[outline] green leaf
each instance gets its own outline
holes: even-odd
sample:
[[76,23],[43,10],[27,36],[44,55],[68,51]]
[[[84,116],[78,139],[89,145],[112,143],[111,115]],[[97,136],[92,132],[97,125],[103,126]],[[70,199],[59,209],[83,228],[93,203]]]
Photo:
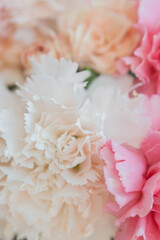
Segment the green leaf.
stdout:
[[134,78],[137,78],[135,74],[130,70],[129,70],[128,74]]
[[86,70],[90,72],[90,77],[85,80],[86,84],[86,85],[85,89],[89,89],[88,88],[97,76],[99,76],[99,73],[98,73],[91,68],[90,67],[86,67],[82,69],[79,71],[83,71]]
[[8,90],[13,91],[14,91],[19,87],[15,84],[11,84],[7,86]]

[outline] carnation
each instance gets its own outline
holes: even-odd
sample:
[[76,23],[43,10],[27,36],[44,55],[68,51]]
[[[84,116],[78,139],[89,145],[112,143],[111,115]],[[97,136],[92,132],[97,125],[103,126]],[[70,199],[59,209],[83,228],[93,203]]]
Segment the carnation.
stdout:
[[[137,94],[135,88],[137,86],[133,87],[133,78],[128,75],[121,77],[111,77],[107,75],[102,75],[97,78],[91,86],[89,90],[89,94],[91,99],[92,99],[92,103],[95,107],[97,116],[100,118],[102,130],[103,135],[105,140],[111,139],[115,141],[120,144],[126,143],[132,145],[130,146],[138,147],[146,136],[148,132],[151,123],[148,112],[149,110],[149,105],[145,96],[141,94]],[[132,91],[135,97],[130,97]]]
[[15,0],[11,1],[6,0],[2,0],[0,7],[0,19],[1,23],[0,30],[0,70],[4,68],[17,68],[21,70],[28,70],[31,66],[28,58],[33,55],[39,59],[39,54],[49,54],[53,57],[58,58],[63,57],[67,55],[67,46],[66,42],[57,35],[55,31],[55,13],[47,1],[28,0],[23,2]]
[[159,0],[152,0],[154,1],[147,0],[143,0],[139,2],[138,15],[138,23],[137,27],[141,32],[143,37],[140,43],[134,52],[133,56],[125,58],[125,62],[132,70],[139,79],[143,82],[144,86],[143,91],[149,95],[156,93],[160,94],[160,76],[159,72],[160,68],[159,59],[160,51],[159,53],[160,39],[160,33],[159,35],[160,27],[159,23],[160,21],[160,14],[159,12],[160,4]]
[[104,174],[106,178],[106,184],[109,191],[116,197],[114,202],[107,203],[106,208],[110,213],[114,214],[117,218],[116,224],[119,226],[115,239],[118,240],[125,239],[144,239],[148,240],[153,239],[158,239],[160,234],[160,224],[159,203],[160,193],[159,189],[160,175],[159,155],[160,151],[160,132],[156,130],[151,130],[146,139],[142,143],[140,149],[135,149],[130,146],[122,146],[112,141],[108,141],[103,147],[100,152],[101,156],[105,161],[106,165],[104,169]]
[[[40,235],[44,239],[50,239],[55,238],[60,240],[81,239],[89,237],[104,226],[105,231],[106,225],[100,222],[102,218],[105,223],[112,223],[112,219],[107,215],[104,216],[103,211],[104,204],[108,197],[107,191],[105,187],[103,175],[103,162],[100,158],[98,152],[103,142],[98,121],[94,116],[94,112],[90,107],[89,101],[86,97],[85,85],[83,81],[89,76],[89,72],[82,72],[76,73],[78,65],[75,63],[61,59],[60,62],[48,56],[42,55],[39,62],[32,58],[32,75],[29,77],[24,85],[19,85],[19,89],[17,93],[9,93],[1,83],[0,128],[1,138],[0,183],[1,187],[0,196],[0,206],[1,212],[0,216],[8,225],[12,227],[12,232],[17,233],[20,238],[26,237],[30,240],[34,240],[39,239]],[[109,239],[113,234],[114,228],[113,226],[107,234]],[[102,239],[107,239],[104,233]]]
[[57,31],[61,33],[67,40],[71,50],[71,57],[80,64],[81,68],[87,65],[90,66],[100,73],[107,73],[112,74],[116,72],[116,61],[122,57],[129,56],[133,51],[136,47],[140,40],[140,35],[138,31],[134,28],[134,24],[137,20],[136,6],[136,1],[120,0],[118,2],[114,0],[99,1],[95,0],[96,1],[86,1],[86,3],[78,4],[78,7],[72,7],[70,11],[66,11],[65,14],[61,14],[57,19],[58,24]]

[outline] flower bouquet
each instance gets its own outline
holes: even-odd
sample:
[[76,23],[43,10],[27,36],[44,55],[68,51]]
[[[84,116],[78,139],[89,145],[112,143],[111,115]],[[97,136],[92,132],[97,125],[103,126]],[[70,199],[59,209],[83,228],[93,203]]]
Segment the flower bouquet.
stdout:
[[0,0],[0,239],[5,240],[108,240],[160,240],[160,0],[22,0]]

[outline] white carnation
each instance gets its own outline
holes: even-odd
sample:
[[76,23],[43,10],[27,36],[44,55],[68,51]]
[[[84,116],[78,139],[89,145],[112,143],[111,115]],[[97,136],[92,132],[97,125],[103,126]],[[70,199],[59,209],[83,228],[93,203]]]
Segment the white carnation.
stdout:
[[145,98],[143,95],[136,94],[136,97],[130,97],[129,94],[134,90],[133,83],[133,78],[128,75],[119,78],[105,75],[101,75],[95,79],[89,90],[89,95],[92,101],[92,105],[94,105],[96,109],[96,113],[102,121],[102,132],[106,140],[111,139],[121,144],[127,143],[135,147],[139,147],[141,142],[146,136],[149,128],[152,122],[146,117]]
[[[20,238],[26,237],[30,240],[42,239],[69,240],[87,239],[97,231],[96,225],[101,226],[101,220],[105,202],[107,197],[107,191],[104,183],[103,174],[103,163],[98,154],[99,149],[102,144],[101,127],[98,120],[90,107],[90,102],[86,98],[86,91],[84,88],[84,80],[89,76],[88,72],[77,72],[78,64],[61,59],[60,62],[48,56],[42,56],[39,62],[32,60],[32,75],[23,86],[19,85],[18,96],[13,93],[9,94],[6,90],[1,92],[1,97],[4,103],[0,108],[0,125],[1,139],[3,146],[1,157],[0,171],[1,175],[0,208],[7,213],[0,217],[4,217],[13,228],[14,232],[18,234]],[[112,222],[112,219],[106,214],[102,221]],[[104,234],[102,240],[107,240]]]

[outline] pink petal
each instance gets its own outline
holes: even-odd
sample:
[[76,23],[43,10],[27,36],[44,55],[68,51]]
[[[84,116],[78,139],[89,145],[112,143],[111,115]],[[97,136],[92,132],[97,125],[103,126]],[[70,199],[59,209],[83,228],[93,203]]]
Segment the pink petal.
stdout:
[[146,114],[150,119],[152,123],[152,128],[153,130],[157,130],[160,129],[160,112],[159,114],[160,108],[160,95],[156,94],[155,94],[150,97],[146,97],[145,104],[147,110],[147,114]]
[[116,221],[117,225],[118,225],[124,222],[125,220],[126,219],[130,217],[134,217],[137,215],[140,217],[144,217],[148,215],[153,207],[154,197],[153,197],[157,188],[159,188],[160,180],[160,172],[158,172],[158,173],[154,175],[146,181],[145,185],[144,185],[141,197],[133,207],[129,208],[128,209],[124,215]]
[[143,142],[141,147],[147,157],[148,161],[148,162],[150,165],[156,163],[154,162],[158,162],[160,159],[159,160],[160,152],[160,131],[151,131],[148,136],[146,140]]
[[[123,239],[130,240],[132,239],[137,240],[135,239],[140,240],[139,236],[140,237],[144,237],[145,240],[146,219],[147,220],[146,218],[141,218],[141,219],[138,217],[133,217],[135,218],[130,218],[125,221],[120,227],[117,232],[115,239],[116,240],[125,240]],[[144,238],[140,239],[143,240],[143,239]]]
[[[109,148],[108,146],[109,142],[107,142],[107,144],[102,147],[102,148],[100,151],[100,155],[102,159],[104,159],[107,165],[107,166],[104,167],[104,173],[106,184],[108,191],[114,195],[119,206],[122,207],[132,200],[134,197],[134,193],[132,193],[126,194],[123,187],[121,182],[119,178],[118,172],[115,167],[115,163],[114,156],[112,152]],[[119,208],[118,206],[117,211]]]
[[152,212],[147,216],[147,220],[146,233],[146,240],[158,240],[160,237],[160,231],[158,226],[155,220],[155,216],[154,212]]
[[160,10],[159,12],[160,6],[160,1],[158,0],[142,0],[140,1],[139,14],[139,23],[140,23],[146,26],[150,31],[150,32],[154,32],[156,27],[158,27],[160,22],[159,23],[160,17]]
[[127,149],[117,144],[112,142],[112,146],[116,163],[116,168],[120,177],[120,179],[125,190],[127,192],[141,191],[143,185],[145,180],[144,176],[146,172],[146,168],[147,164],[146,165],[146,160],[142,154],[138,152],[130,150]]
[[101,158],[104,159],[107,165],[104,169],[104,175],[106,180],[106,184],[109,191],[115,196],[116,200],[120,207],[121,208],[138,197],[136,191],[141,191],[141,189],[144,183],[144,175],[146,171],[146,163],[145,159],[141,153],[138,153],[134,151],[126,149],[123,147],[117,144],[112,141],[108,141],[102,148],[100,152]]

